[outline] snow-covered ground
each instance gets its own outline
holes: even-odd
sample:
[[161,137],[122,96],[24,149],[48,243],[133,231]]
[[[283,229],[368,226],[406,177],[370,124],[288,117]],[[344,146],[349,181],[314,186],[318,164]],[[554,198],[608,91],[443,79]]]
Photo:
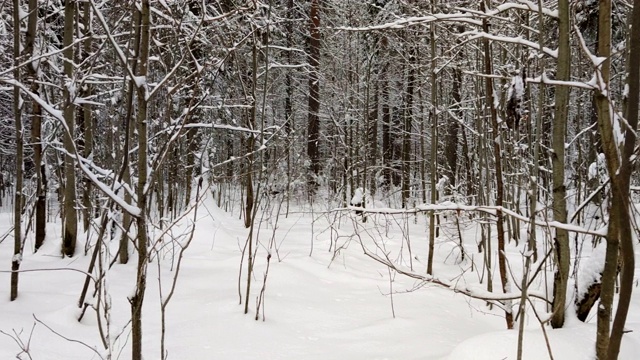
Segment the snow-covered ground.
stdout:
[[[222,211],[208,199],[200,209],[193,241],[185,254],[175,294],[167,306],[166,347],[169,359],[297,359],[389,359],[494,360],[516,358],[517,330],[506,330],[502,311],[458,293],[393,273],[364,254],[361,244],[380,255],[386,251],[395,260],[421,274],[426,272],[428,230],[424,216],[410,217],[406,224],[402,217],[370,217],[364,225],[354,214],[321,215],[318,208],[294,207],[288,217],[279,216],[265,291],[264,310],[255,321],[256,301],[262,286],[276,215],[263,216],[248,314],[243,313],[238,287],[242,251],[248,231],[236,215]],[[89,309],[81,323],[76,320],[80,312],[77,305],[85,274],[70,269],[86,271],[91,256],[83,253],[84,244],[79,244],[77,257],[64,259],[59,256],[59,224],[51,223],[45,247],[33,255],[31,236],[27,241],[22,270],[42,270],[21,273],[19,299],[9,302],[9,273],[13,244],[12,236],[6,236],[0,245],[0,329],[8,335],[0,335],[0,359],[27,359],[18,342],[24,343],[32,359],[62,360],[107,358],[107,353],[100,339],[95,312]],[[137,260],[133,256],[128,265],[115,264],[109,272],[107,283],[112,305],[109,332],[113,359],[130,359],[130,311],[127,297],[133,290]],[[436,247],[434,274],[440,278],[474,287],[483,276],[475,239],[480,236],[473,225],[462,223],[467,258],[460,262],[458,246],[445,228]],[[149,266],[148,284],[143,313],[144,359],[160,359],[161,324],[158,273],[166,295],[173,274],[171,257],[177,250],[168,241],[159,261],[156,257]],[[564,330],[545,328],[554,359],[589,359],[594,353],[595,319],[592,315],[587,325],[570,317]],[[524,342],[525,359],[549,359],[544,334],[532,311],[527,312]],[[620,359],[637,359],[640,353],[640,295],[634,295],[627,328],[634,331],[625,335]],[[512,244],[508,249],[511,267],[517,278],[522,271],[520,248]],[[0,216],[0,233],[8,232],[13,222],[7,208]],[[545,305],[537,301],[537,309],[542,317],[547,316]],[[246,259],[241,280],[241,292],[245,291]],[[533,285],[544,290],[544,275]],[[497,269],[494,265],[495,289],[499,289]],[[408,249],[404,234],[409,234],[411,256]],[[330,249],[332,237],[340,250]],[[186,222],[174,232],[178,234],[187,227]],[[358,224],[358,236],[354,236],[354,224]]]

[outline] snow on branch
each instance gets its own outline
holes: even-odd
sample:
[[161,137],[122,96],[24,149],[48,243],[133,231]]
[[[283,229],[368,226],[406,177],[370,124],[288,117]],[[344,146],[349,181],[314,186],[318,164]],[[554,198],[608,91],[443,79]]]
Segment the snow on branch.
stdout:
[[[76,161],[81,171],[108,197],[116,203],[125,211],[134,217],[138,217],[140,214],[140,209],[137,207],[127,203],[125,200],[120,197],[106,184],[99,180],[97,175],[87,168],[82,161]],[[69,129],[64,119],[62,111],[58,110],[44,100],[38,95],[32,92],[23,84],[13,79],[4,79],[0,78],[0,81],[18,87],[33,100],[37,103],[59,123],[63,128],[65,132],[69,133]],[[77,160],[80,158],[78,150],[75,143],[72,141],[73,153],[69,154],[72,157]]]
[[18,64],[17,66],[10,67],[4,70],[0,71],[0,77],[5,75],[13,72],[17,68],[21,68],[30,64],[34,62],[38,62],[39,60],[44,59],[63,52],[64,51],[69,48],[74,47],[88,39],[88,37],[77,38],[71,45],[64,47],[45,53],[39,54],[41,55],[34,56],[23,62]]
[[479,26],[483,24],[480,20],[476,19],[474,15],[469,13],[454,13],[452,14],[434,14],[425,16],[407,17],[400,18],[392,22],[376,25],[361,27],[334,27],[332,29],[348,31],[366,31],[377,30],[398,29],[402,29],[409,26],[426,24],[438,21],[451,21],[468,23]]
[[[362,27],[334,27],[332,29],[350,31],[361,31],[400,29],[416,25],[422,25],[434,22],[441,21],[461,22],[474,25],[481,26],[483,21],[480,18],[494,17],[511,9],[538,12],[539,10],[538,5],[532,1],[526,0],[518,0],[518,3],[510,2],[499,5],[495,9],[484,12],[467,8],[457,7],[452,8],[458,13],[446,14],[442,13],[426,15],[427,16],[402,17],[394,21],[381,24]],[[556,19],[559,17],[557,10],[542,7],[542,13],[547,16]]]
[[[480,31],[474,30],[472,31],[466,32],[459,35],[460,36],[469,36],[470,40],[485,38],[490,40],[508,43],[518,44],[526,46],[535,50],[540,51],[540,46],[538,43],[518,37],[514,37],[495,35]],[[558,56],[558,51],[543,46],[543,53],[550,56],[556,60]]]
[[[369,251],[364,245],[362,245],[365,255],[400,274],[428,283],[431,283],[450,290],[456,293],[460,293],[471,298],[487,301],[496,301],[498,302],[521,299],[522,295],[520,292],[500,293],[495,293],[487,291],[478,287],[473,287],[464,286],[445,280],[437,278],[431,275],[417,273],[402,266],[396,264],[387,257],[382,257]],[[548,301],[544,295],[529,291],[527,295],[546,301]]]
[[235,126],[223,124],[216,124],[194,123],[186,124],[185,123],[184,128],[200,128],[219,129],[223,129],[233,131],[244,132],[256,134],[261,134],[261,130],[256,130],[244,127]]
[[582,34],[578,27],[574,25],[581,49],[590,60],[594,69],[594,78],[588,83],[593,85],[595,90],[606,99],[609,108],[611,127],[612,125],[611,135],[616,145],[614,149],[619,162],[622,157],[620,150],[624,141],[625,135],[622,133],[621,124],[626,124],[626,128],[635,131],[635,129],[630,129],[628,123],[624,117],[615,111],[615,107],[609,93],[609,83],[604,79],[602,71],[602,66],[607,59],[604,57],[599,57],[595,55],[590,51]]
[[127,61],[127,57],[122,49],[119,45],[115,40],[113,35],[101,11],[97,7],[94,1],[89,1],[94,11],[94,13],[97,17],[109,41],[112,45],[122,65],[126,70],[131,79],[135,79],[135,75],[133,69],[129,66],[129,62]]
[[[328,210],[328,212],[351,211],[362,211],[363,213],[396,215],[397,214],[412,214],[426,212],[457,211],[474,212],[480,212],[495,216],[499,212],[508,216],[527,223],[531,222],[530,218],[519,214],[512,210],[499,206],[481,206],[461,205],[450,201],[446,201],[439,204],[423,204],[411,209],[377,208],[367,208],[350,206]],[[555,221],[541,220],[536,220],[534,225],[552,228],[563,229],[572,232],[597,236],[601,237],[606,236],[607,232],[606,227],[595,230],[588,229],[580,226]]]
[[565,86],[580,88],[588,90],[592,90],[596,89],[596,88],[591,81],[587,82],[581,81],[563,81],[551,79],[544,73],[541,80],[541,77],[531,78],[527,78],[526,81],[528,83],[539,83],[543,82],[548,85]]
[[[518,0],[518,3],[505,3],[497,6],[496,10],[486,12],[489,14],[498,13],[507,11],[511,9],[526,10],[535,12],[539,11],[538,5],[532,1],[526,0]],[[542,13],[545,15],[555,19],[559,18],[558,10],[552,10],[548,8],[542,7]]]

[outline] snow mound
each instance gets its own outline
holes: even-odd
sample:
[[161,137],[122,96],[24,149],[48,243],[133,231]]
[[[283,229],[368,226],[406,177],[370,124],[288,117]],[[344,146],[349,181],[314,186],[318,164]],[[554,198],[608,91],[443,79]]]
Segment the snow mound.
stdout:
[[[459,344],[449,356],[442,360],[506,360],[517,359],[517,350],[518,330],[505,330],[503,331],[492,332],[473,337]],[[579,360],[595,359],[595,341],[596,331],[595,324],[584,324],[580,323],[560,329],[545,328],[554,359]],[[523,344],[523,360],[533,360],[550,359],[549,352],[544,334],[538,325],[532,323],[528,325],[529,329],[525,330]],[[626,336],[623,341],[619,359],[635,359],[640,349],[636,340]]]

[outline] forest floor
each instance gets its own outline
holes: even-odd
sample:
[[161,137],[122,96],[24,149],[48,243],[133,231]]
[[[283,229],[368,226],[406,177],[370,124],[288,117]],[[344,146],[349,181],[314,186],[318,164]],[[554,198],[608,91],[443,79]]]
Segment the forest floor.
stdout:
[[[516,359],[518,330],[506,330],[502,310],[448,289],[397,274],[364,254],[363,246],[380,256],[386,254],[397,263],[420,274],[426,272],[428,228],[425,216],[370,216],[365,224],[352,213],[321,213],[320,207],[294,206],[287,217],[273,213],[257,215],[262,219],[249,301],[249,313],[244,315],[247,259],[240,261],[248,232],[239,217],[215,206],[213,200],[207,198],[198,211],[193,240],[184,254],[174,295],[166,307],[166,359],[229,359],[323,359],[365,360],[386,359],[483,360]],[[12,235],[3,237],[0,247],[0,359],[66,360],[107,358],[130,359],[130,307],[126,297],[133,293],[137,261],[134,256],[128,264],[114,264],[106,279],[111,308],[107,334],[110,351],[106,351],[100,337],[96,312],[89,308],[81,322],[76,321],[80,313],[77,303],[91,255],[84,253],[84,243],[79,244],[74,258],[60,258],[60,224],[50,222],[45,246],[34,255],[32,235],[27,240],[21,270],[39,270],[20,273],[20,292],[17,301],[9,302],[9,274],[13,245]],[[448,221],[444,219],[434,258],[434,275],[470,289],[486,287],[486,271],[482,269],[482,254],[477,250],[478,227],[465,219],[461,223],[466,259],[461,261],[454,214],[449,214]],[[170,289],[179,247],[166,235],[164,245],[148,266],[148,286],[143,311],[144,359],[159,359],[162,329],[159,288],[162,283],[163,299]],[[557,330],[545,326],[554,360],[588,359],[592,356],[596,334],[595,316],[591,315],[586,325],[569,315],[565,328]],[[544,333],[533,312],[529,310],[525,319],[524,360],[549,359]],[[626,328],[633,331],[624,336],[620,359],[633,360],[640,354],[640,293],[635,291]],[[512,242],[507,250],[514,279],[521,279],[523,245]],[[256,322],[256,303],[263,285],[269,252],[271,254],[263,304]],[[551,283],[553,272],[544,270],[533,282],[536,291],[545,291],[545,280]],[[0,216],[0,235],[8,232],[13,222],[8,207]],[[184,243],[190,222],[187,218],[170,233]],[[536,308],[543,319],[548,316],[546,305],[536,300]],[[500,290],[497,267],[493,265],[494,289]],[[106,329],[106,321],[103,317],[99,324]]]

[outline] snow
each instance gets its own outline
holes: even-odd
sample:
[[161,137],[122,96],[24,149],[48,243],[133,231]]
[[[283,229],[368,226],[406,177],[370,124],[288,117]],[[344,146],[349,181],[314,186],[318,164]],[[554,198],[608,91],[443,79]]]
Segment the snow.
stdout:
[[[528,0],[518,0],[519,3],[515,3],[509,2],[497,6],[495,11],[489,11],[488,14],[495,15],[501,12],[511,9],[518,9],[527,10],[531,11],[538,12],[539,9],[538,4]],[[555,18],[559,17],[557,10],[552,10],[548,8],[542,7],[541,9],[543,14],[550,17]]]
[[[238,273],[243,245],[248,233],[236,213],[223,212],[210,197],[199,211],[193,241],[186,251],[174,295],[167,307],[166,348],[170,359],[222,359],[237,360],[262,359],[357,360],[386,359],[453,360],[516,359],[517,330],[505,330],[502,310],[462,294],[467,291],[477,296],[490,296],[498,299],[517,298],[519,291],[514,285],[512,293],[486,292],[486,284],[479,283],[480,269],[471,270],[471,260],[460,261],[458,245],[442,236],[436,244],[434,273],[447,287],[405,276],[386,267],[364,254],[362,245],[381,256],[389,254],[404,256],[398,267],[431,280],[425,273],[427,250],[425,217],[405,213],[388,214],[369,212],[366,224],[350,212],[344,214],[315,211],[330,204],[321,204],[311,213],[307,205],[292,203],[292,213],[286,218],[283,213],[275,224],[272,216],[263,217],[248,314],[244,315],[238,294]],[[90,257],[82,253],[84,236],[79,237],[79,254],[72,258],[60,258],[60,223],[49,223],[47,240],[38,253],[32,253],[33,235],[27,237],[21,270],[58,269],[54,271],[27,271],[20,274],[20,294],[15,302],[8,301],[12,238],[0,242],[0,313],[0,330],[25,342],[30,339],[29,351],[33,359],[64,360],[111,358],[130,359],[130,306],[127,299],[135,285],[136,256],[126,265],[115,263],[106,279],[108,297],[99,301],[110,306],[109,352],[101,345],[95,311],[89,308],[81,322],[76,321],[80,311],[76,305]],[[163,242],[148,269],[148,285],[143,311],[143,351],[146,359],[160,359],[160,288],[165,299],[174,273],[171,269],[173,248],[180,245],[170,242],[170,236],[158,237],[160,229],[150,228],[152,238]],[[569,319],[566,328],[555,330],[545,327],[555,359],[586,359],[591,356],[596,332],[594,318],[585,323]],[[531,311],[526,318],[524,341],[525,359],[533,360],[549,358],[541,326]],[[627,327],[635,331],[625,335],[620,359],[633,359],[640,349],[640,299],[635,294]],[[468,222],[463,225],[465,251],[479,259],[482,255],[476,252],[477,229]],[[0,336],[0,359],[14,359],[21,350],[11,336]],[[256,298],[262,284],[268,254],[271,258],[265,295],[264,322],[261,311],[256,322]],[[521,249],[510,244],[506,250],[513,272],[520,273]],[[8,231],[12,224],[10,206],[0,207],[0,234]],[[170,232],[177,235],[187,233],[192,223],[189,215]],[[531,296],[545,296],[544,285],[533,281]],[[463,207],[449,201],[424,207],[437,209]],[[544,303],[534,300],[538,314],[549,316]],[[118,244],[110,244],[110,253],[102,254],[104,260],[113,259]],[[580,276],[581,282],[598,267],[588,265]],[[273,227],[277,229],[275,247],[269,245]],[[410,240],[413,256],[408,257],[406,245]],[[86,302],[96,305],[100,302],[89,295]],[[443,233],[452,225],[443,220]],[[389,227],[386,235],[374,230]],[[495,279],[494,289],[499,289],[499,279]],[[335,236],[324,230],[332,227]],[[590,255],[596,260],[599,250]],[[315,248],[310,255],[311,240]],[[243,271],[242,286],[247,278]]]
[[576,283],[576,295],[578,299],[582,299],[585,294],[587,293],[589,285],[593,283],[594,280],[599,280],[600,275],[604,268],[606,251],[606,245],[604,240],[597,244],[591,255],[587,258],[581,261],[580,271]]
[[[355,191],[350,203],[352,205],[360,206],[363,202],[364,196],[364,192],[363,188],[357,188]],[[358,204],[360,205],[355,205]]]
[[22,261],[22,255],[20,254],[14,254],[11,260],[13,262],[21,263]]
[[[517,339],[517,331],[509,331],[505,330],[481,335],[467,340],[455,349],[447,360],[482,360],[515,359]],[[570,326],[563,329],[552,330],[546,329],[551,336],[553,359],[592,359],[595,353],[592,343],[591,334],[595,331],[595,327],[576,327]],[[549,359],[546,343],[542,331],[531,324],[530,328],[526,333],[524,339],[523,360],[532,360]],[[575,344],[575,347],[563,347],[563,343]],[[621,356],[620,359],[627,359]]]
[[133,79],[135,83],[137,88],[141,88],[145,87],[147,83],[147,79],[146,76],[134,76]]
[[604,183],[608,179],[608,175],[606,167],[606,161],[605,156],[602,152],[597,155],[596,161],[590,164],[588,170],[588,179],[590,180],[595,178],[599,178],[598,179],[600,183]]
[[522,77],[523,76],[518,75],[513,77],[512,76],[511,85],[508,90],[507,98],[509,99],[513,97],[517,98],[518,99],[522,99],[524,94],[524,83]]
[[[497,41],[507,43],[511,43],[523,45],[535,50],[540,51],[540,46],[538,43],[519,37],[502,36],[475,30],[471,30],[460,35],[463,36],[468,36],[470,40],[484,38],[494,41]],[[553,58],[557,58],[558,54],[558,50],[553,50],[547,47],[543,47],[541,52],[552,57]]]
[[29,13],[26,9],[21,6],[19,6],[18,9],[19,10],[18,14],[18,18],[22,21],[28,18]]

